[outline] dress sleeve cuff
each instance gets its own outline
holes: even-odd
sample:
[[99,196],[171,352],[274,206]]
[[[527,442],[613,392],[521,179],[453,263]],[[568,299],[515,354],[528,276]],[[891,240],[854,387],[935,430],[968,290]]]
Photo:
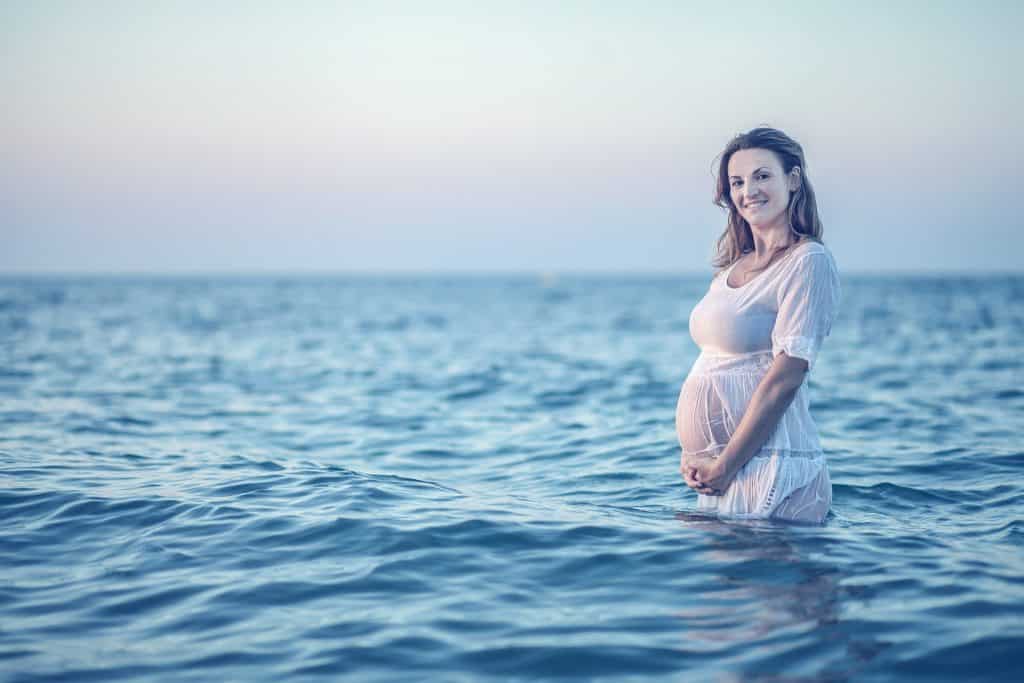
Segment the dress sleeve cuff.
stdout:
[[773,339],[772,351],[773,357],[784,351],[788,356],[801,358],[808,362],[808,372],[813,367],[821,341],[812,337],[794,336]]

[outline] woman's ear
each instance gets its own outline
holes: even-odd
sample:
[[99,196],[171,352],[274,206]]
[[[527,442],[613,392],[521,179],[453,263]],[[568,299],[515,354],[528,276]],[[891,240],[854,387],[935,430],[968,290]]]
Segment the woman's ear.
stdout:
[[801,168],[798,166],[794,166],[788,174],[788,185],[791,192],[797,191],[801,185]]

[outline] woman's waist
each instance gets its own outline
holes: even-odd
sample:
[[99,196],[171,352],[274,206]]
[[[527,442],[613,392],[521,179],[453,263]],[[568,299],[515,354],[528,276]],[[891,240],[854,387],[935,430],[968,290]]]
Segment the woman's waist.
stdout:
[[744,353],[724,353],[708,350],[702,350],[691,369],[691,374],[716,374],[720,373],[752,375],[761,376],[770,368],[772,361],[772,353],[770,349],[766,349]]

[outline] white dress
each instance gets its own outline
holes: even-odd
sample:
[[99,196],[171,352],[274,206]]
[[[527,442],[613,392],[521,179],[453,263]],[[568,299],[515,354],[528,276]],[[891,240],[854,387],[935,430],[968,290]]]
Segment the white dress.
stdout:
[[[735,265],[723,270],[712,282],[708,292],[692,311],[689,323],[691,335],[701,351],[681,388],[676,411],[676,428],[683,456],[719,456],[736,429],[755,390],[778,352],[807,360],[811,369],[824,338],[828,335],[839,304],[840,288],[837,269],[830,251],[821,243],[809,241],[798,245],[743,286],[729,287],[728,278]],[[831,505],[831,485],[816,426],[809,412],[807,376],[770,437],[744,466],[722,496],[698,496],[698,509],[725,517],[744,518],[776,518],[821,522]]]

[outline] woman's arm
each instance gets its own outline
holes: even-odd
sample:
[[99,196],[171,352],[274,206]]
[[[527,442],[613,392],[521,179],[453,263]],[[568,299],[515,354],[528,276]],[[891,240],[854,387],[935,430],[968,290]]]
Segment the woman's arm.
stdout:
[[802,384],[808,368],[808,362],[801,358],[792,357],[783,352],[776,355],[769,369],[758,385],[739,424],[720,455],[716,458],[704,457],[684,460],[681,470],[686,484],[704,495],[722,495],[729,486],[739,471],[757,452],[773,432]]

